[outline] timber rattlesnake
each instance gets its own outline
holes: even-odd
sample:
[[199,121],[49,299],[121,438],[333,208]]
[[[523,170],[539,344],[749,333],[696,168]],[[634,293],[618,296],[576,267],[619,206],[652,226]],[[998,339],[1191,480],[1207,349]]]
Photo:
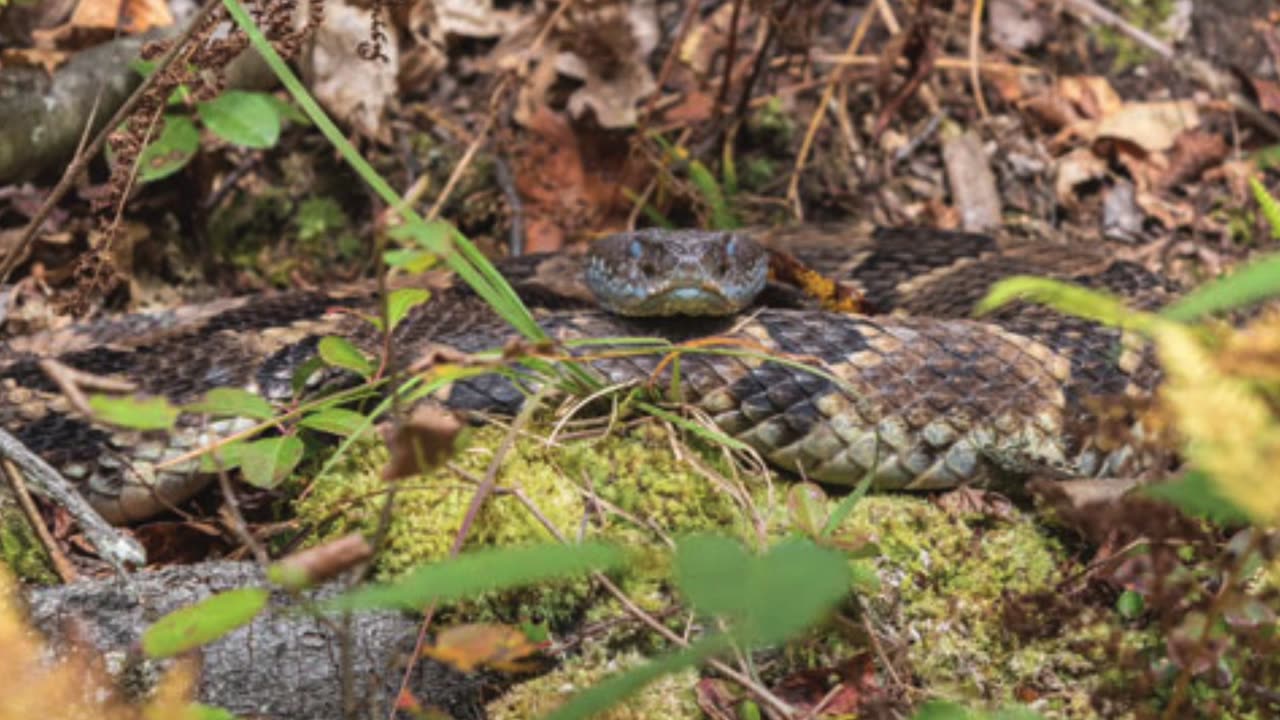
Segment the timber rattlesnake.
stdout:
[[[760,308],[727,318],[627,318],[597,310],[581,288],[582,259],[564,255],[519,258],[498,264],[556,340],[642,335],[677,342],[717,337],[680,360],[680,399],[698,406],[727,434],[747,442],[777,467],[831,483],[853,484],[872,471],[881,488],[937,488],[1034,472],[1076,476],[1136,473],[1148,461],[1133,443],[1103,440],[1094,398],[1148,396],[1158,377],[1149,353],[1112,330],[1023,304],[980,320],[968,319],[973,306],[994,280],[1020,273],[1069,279],[1122,294],[1141,308],[1157,307],[1169,296],[1167,283],[1136,266],[1014,231],[987,236],[919,229],[887,230],[856,224],[746,233],[862,290],[871,314],[859,316],[790,308]],[[319,337],[335,333],[374,353],[383,343],[369,324],[352,314],[325,311],[375,307],[370,289],[292,291],[223,301],[151,315],[133,315],[32,336],[9,338],[0,345],[0,425],[83,486],[91,502],[113,523],[141,519],[181,502],[208,483],[194,471],[197,460],[173,464],[203,444],[253,423],[184,415],[173,433],[121,431],[91,423],[75,412],[40,362],[49,359],[92,375],[127,381],[141,392],[187,404],[215,386],[245,387],[279,404],[290,401],[294,372],[313,356]],[[392,338],[392,367],[407,367],[429,347],[444,345],[467,353],[504,346],[515,334],[466,288],[448,287],[411,312]],[[443,398],[454,407],[509,411],[520,404],[524,391],[509,379],[488,375],[455,384]],[[610,382],[646,380],[660,367],[662,352],[597,360],[591,364]],[[820,372],[759,358],[762,351],[816,366]]]

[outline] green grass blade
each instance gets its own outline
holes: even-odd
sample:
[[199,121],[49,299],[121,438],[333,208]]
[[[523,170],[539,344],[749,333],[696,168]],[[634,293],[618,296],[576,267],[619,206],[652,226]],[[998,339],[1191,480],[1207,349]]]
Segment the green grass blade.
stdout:
[[405,222],[405,231],[446,260],[459,276],[483,298],[506,320],[527,338],[540,341],[547,338],[523,303],[511,300],[517,297],[509,284],[464,236],[450,225],[440,222],[429,225],[415,212],[404,204],[401,197],[372,167],[346,139],[266,39],[238,0],[222,0],[228,12],[301,108],[328,140],[384,202],[396,209]]
[[1214,313],[1235,309],[1271,297],[1280,296],[1280,254],[1272,254],[1249,263],[1233,272],[1209,282],[1167,307],[1161,314],[1168,319],[1186,322]]

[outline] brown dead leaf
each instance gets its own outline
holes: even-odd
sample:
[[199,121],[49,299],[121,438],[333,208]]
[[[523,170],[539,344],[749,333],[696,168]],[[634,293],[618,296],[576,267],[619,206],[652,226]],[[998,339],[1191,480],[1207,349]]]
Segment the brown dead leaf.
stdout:
[[1171,149],[1179,134],[1199,127],[1200,120],[1196,103],[1190,100],[1129,103],[1118,111],[1106,116],[1098,123],[1094,135],[1095,139],[1112,139],[1125,141],[1148,152],[1162,152]]
[[1186,131],[1178,135],[1170,153],[1167,171],[1155,183],[1156,188],[1168,188],[1197,179],[1205,170],[1219,163],[1227,157],[1229,149],[1225,139],[1220,134],[1201,131]]
[[1280,114],[1280,83],[1252,76],[1247,76],[1248,83],[1256,95],[1259,108],[1270,113]]
[[1014,517],[1013,505],[1007,497],[999,493],[979,488],[964,486],[938,496],[935,500],[936,505],[952,515],[976,515],[1008,521]]
[[[876,80],[876,91],[882,102],[882,107],[873,127],[873,136],[878,137],[888,126],[903,104],[913,96],[931,73],[938,53],[938,44],[932,33],[932,24],[924,12],[915,16],[909,26],[893,37],[880,54]],[[893,81],[894,71],[900,61],[906,60],[906,77],[895,85]]]
[[690,90],[683,95],[678,103],[665,111],[663,116],[667,122],[684,123],[696,123],[705,121],[712,116],[714,108],[714,99],[709,95],[703,92],[695,90]]
[[560,249],[568,239],[621,228],[631,206],[622,187],[640,187],[645,180],[639,173],[652,171],[639,162],[633,162],[629,153],[616,151],[616,136],[587,132],[586,138],[595,140],[599,151],[591,155],[600,161],[589,170],[585,163],[581,139],[565,116],[543,105],[534,109],[526,119],[527,132],[511,142],[516,187],[525,201],[528,220],[526,249],[529,253]]
[[392,38],[381,43],[376,49],[380,56],[374,57],[374,48],[370,43],[370,28],[373,22],[373,10],[331,0],[325,4],[324,21],[313,35],[309,50],[299,64],[312,92],[328,111],[363,136],[384,143],[392,141],[386,115],[387,106],[398,97],[397,72],[399,65],[398,43]]
[[453,666],[466,674],[483,667],[510,673],[525,672],[536,668],[537,664],[527,659],[540,650],[540,645],[532,642],[522,630],[513,626],[491,623],[479,623],[457,626],[444,630],[438,635],[434,644],[423,649],[422,655]]
[[55,70],[66,62],[72,53],[51,49],[34,47],[25,49],[19,48],[11,48],[0,51],[0,66],[7,67],[25,67],[40,68],[51,75]]
[[37,47],[47,48],[58,47],[83,47],[111,36],[119,29],[130,35],[142,34],[152,29],[171,26],[174,21],[166,0],[81,0],[65,24],[45,30],[34,30],[32,36]]
[[1030,115],[1046,129],[1055,130],[1071,126],[1083,119],[1069,98],[1058,92],[1050,90],[1027,98],[1018,103],[1019,109]]
[[1051,22],[1036,0],[991,0],[988,9],[987,33],[993,44],[1005,50],[1016,52],[1022,52],[1040,45],[1046,39]]
[[562,23],[563,33],[556,58],[556,68],[559,73],[585,81],[584,85],[569,96],[568,109],[575,118],[582,120],[590,109],[601,128],[630,127],[636,125],[638,105],[658,88],[649,68],[648,57],[657,44],[659,36],[655,1],[639,0],[631,3],[585,4],[570,7]]
[[1088,148],[1077,148],[1059,159],[1056,166],[1054,183],[1056,200],[1065,208],[1076,208],[1080,202],[1076,194],[1076,188],[1084,183],[1105,177],[1107,170],[1106,163]]
[[415,476],[441,463],[455,452],[457,440],[465,428],[464,422],[453,413],[429,403],[422,403],[415,408],[407,418],[397,424],[385,434],[389,452],[389,460],[383,470],[383,479],[389,481]]
[[859,715],[860,708],[867,702],[883,698],[885,691],[877,679],[875,664],[871,653],[867,651],[842,660],[834,666],[794,672],[781,680],[772,691],[808,717],[825,718],[841,718]]
[[291,589],[300,589],[320,584],[367,560],[372,556],[373,548],[361,534],[353,533],[289,555],[274,563],[270,570],[273,580]]
[[1137,193],[1136,200],[1137,204],[1148,217],[1153,217],[1167,230],[1195,226],[1199,214],[1192,203],[1185,201],[1179,201],[1166,197],[1168,193],[1156,193],[1142,190]]
[[1111,85],[1107,77],[1097,76],[1070,76],[1059,79],[1055,92],[1070,102],[1075,110],[1085,119],[1101,119],[1115,114],[1125,107],[1125,103]]
[[744,37],[752,21],[752,13],[738,13],[737,28],[731,33],[730,28],[735,10],[732,3],[724,3],[716,6],[712,12],[700,21],[694,23],[679,49],[679,61],[696,75],[706,78],[718,58],[723,56],[728,44],[728,37],[736,33],[738,37]]

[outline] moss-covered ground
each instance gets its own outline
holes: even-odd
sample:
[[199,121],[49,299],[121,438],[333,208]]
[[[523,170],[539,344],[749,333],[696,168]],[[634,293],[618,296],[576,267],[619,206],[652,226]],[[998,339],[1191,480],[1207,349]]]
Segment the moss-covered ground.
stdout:
[[[925,496],[873,495],[859,500],[838,534],[870,544],[873,563],[878,582],[861,584],[846,616],[875,631],[879,648],[895,658],[896,680],[934,696],[993,706],[1028,700],[1048,716],[1089,716],[1089,698],[1107,664],[1093,639],[1133,635],[1126,642],[1143,645],[1151,640],[1104,618],[1075,623],[1069,632],[1035,632],[1037,625],[1060,627],[1063,617],[1037,614],[1035,598],[1051,596],[1079,565],[1074,550],[1027,509],[1000,520],[946,510]],[[739,479],[716,449],[689,450],[655,426],[625,435],[548,444],[532,429],[505,459],[497,476],[499,491],[485,503],[466,539],[467,549],[556,541],[549,523],[560,537],[605,539],[636,550],[631,566],[617,581],[637,605],[680,626],[688,616],[664,611],[677,606],[668,582],[665,548],[671,536],[709,530],[734,536],[755,548],[798,530],[787,502],[788,481],[745,474]],[[661,651],[663,642],[626,618],[620,604],[586,581],[487,598],[448,613],[446,623],[496,619],[511,622],[535,618],[563,631],[589,622],[618,629],[594,635],[552,673],[507,695],[493,707],[496,717],[529,717],[599,677],[635,662],[635,653]],[[505,430],[488,428],[476,430],[451,464],[402,484],[377,572],[382,579],[447,556],[467,508]],[[380,473],[385,451],[367,447],[351,454],[318,480],[297,507],[302,522],[323,529],[316,539],[354,531],[373,534],[386,493]],[[868,648],[866,639],[834,622],[799,642],[766,670],[776,678],[805,667],[830,667]],[[692,681],[671,678],[620,710],[616,717],[695,717]]]

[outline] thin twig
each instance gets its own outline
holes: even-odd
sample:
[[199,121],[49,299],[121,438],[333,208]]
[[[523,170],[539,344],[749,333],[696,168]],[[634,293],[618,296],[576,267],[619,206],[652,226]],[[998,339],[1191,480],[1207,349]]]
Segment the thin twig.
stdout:
[[732,71],[736,61],[738,30],[742,4],[742,0],[732,0],[732,5],[728,36],[724,59],[724,70],[713,111],[713,121],[714,123],[728,97],[728,93],[732,78]]
[[[689,643],[684,637],[672,631],[661,622],[634,603],[625,592],[611,581],[605,574],[592,571],[591,577],[608,591],[623,607],[626,612],[636,618],[669,641],[681,647],[688,647]],[[740,684],[772,709],[786,716],[790,716],[794,711],[792,707],[753,679],[719,660],[709,659],[707,664],[729,678]],[[532,513],[557,540],[562,543],[568,542],[562,533],[546,519],[543,513]],[[524,502],[528,499],[518,492],[514,494]]]
[[1280,138],[1280,124],[1235,88],[1237,84],[1231,76],[1217,68],[1210,62],[1186,49],[1177,52],[1169,45],[1144,30],[1133,25],[1117,14],[1091,0],[1065,0],[1066,7],[1077,16],[1099,22],[1125,35],[1171,64],[1214,94],[1225,96],[1235,107],[1237,111],[1247,116],[1252,122],[1275,138]]
[[972,91],[979,114],[984,121],[989,120],[990,116],[983,94],[982,84],[979,70],[981,58],[980,35],[984,0],[974,0],[974,4],[970,14],[969,51],[969,72]]
[[[460,552],[467,536],[485,502],[495,492],[499,472],[506,457],[514,446],[520,429],[526,425],[541,402],[544,392],[540,390],[527,400],[507,431],[487,467],[484,479],[475,491],[451,546],[448,557],[456,557]],[[416,660],[421,657],[428,630],[432,624],[436,607],[434,603],[425,612],[410,660],[406,665],[397,696],[407,692],[416,664]],[[387,720],[394,720],[395,709]]]
[[58,547],[56,542],[42,518],[23,479],[23,474],[10,460],[3,460],[0,464],[0,469],[6,477],[10,487],[28,524],[45,550],[55,571],[63,583],[74,582],[78,577],[78,573],[65,555]]
[[16,438],[0,428],[0,456],[7,458],[20,468],[31,488],[44,497],[65,509],[79,524],[86,537],[102,558],[121,571],[126,564],[143,565],[146,560],[145,550],[136,540],[107,523],[74,487],[44,460],[27,448]]
[[158,63],[153,71],[123,103],[81,155],[74,159],[53,189],[31,219],[18,242],[0,267],[0,285],[6,281],[56,205],[66,194],[91,162],[103,148],[108,137],[130,116],[152,87],[176,59],[184,47],[203,26],[214,10],[221,7],[221,0],[207,0],[200,10]]
[[636,133],[638,137],[643,137],[647,128],[647,124],[653,113],[657,102],[661,95],[661,89],[665,86],[666,82],[695,19],[700,5],[699,0],[686,0],[685,8],[671,48],[664,59],[656,78],[655,85],[656,90],[649,97],[641,113]]
[[[799,185],[802,172],[813,146],[816,135],[836,87],[844,79],[846,66],[840,65],[831,73],[822,95],[811,118],[793,167],[792,175],[788,184],[787,195],[794,217],[801,222],[804,218],[803,208],[799,195]],[[861,19],[845,51],[846,56],[855,56],[868,31],[874,14],[866,11]]]

